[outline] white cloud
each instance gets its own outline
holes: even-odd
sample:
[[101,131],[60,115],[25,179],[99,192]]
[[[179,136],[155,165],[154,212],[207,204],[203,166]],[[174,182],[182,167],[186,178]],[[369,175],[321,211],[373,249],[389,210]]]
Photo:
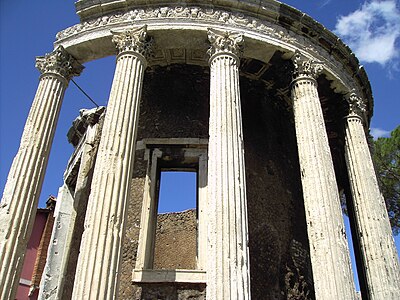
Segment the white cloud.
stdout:
[[353,12],[346,16],[342,16],[338,18],[334,32],[339,35],[350,47],[361,61],[368,63],[376,62],[383,65],[399,56],[399,50],[396,41],[400,36],[400,10],[396,6],[396,0],[386,0],[382,1],[376,0],[372,0],[363,4],[360,9]]
[[370,134],[373,136],[374,140],[375,140],[380,137],[389,137],[390,135],[390,131],[385,130],[378,128],[371,128],[370,130]]

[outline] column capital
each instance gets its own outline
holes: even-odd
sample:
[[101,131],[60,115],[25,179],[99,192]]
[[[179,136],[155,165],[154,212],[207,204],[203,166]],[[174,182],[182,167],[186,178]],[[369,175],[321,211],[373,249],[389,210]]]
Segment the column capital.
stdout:
[[319,62],[312,59],[310,59],[301,54],[298,50],[296,50],[294,56],[292,57],[292,61],[294,66],[293,77],[293,79],[296,79],[300,77],[306,77],[316,79],[322,71],[323,67],[322,63]]
[[59,46],[50,53],[40,56],[36,58],[36,67],[40,72],[42,74],[53,73],[61,76],[68,80],[75,76],[79,76],[84,68],[76,59],[65,50],[63,46]]
[[349,94],[344,97],[347,102],[349,106],[348,114],[347,114],[346,118],[357,118],[364,122],[365,120],[366,107],[365,102],[362,98],[357,95],[353,89]]
[[219,54],[230,54],[234,56],[238,59],[241,57],[243,50],[244,39],[242,34],[236,32],[222,31],[214,29],[208,28],[208,39],[211,45],[207,52],[210,57],[210,62],[213,57]]
[[119,54],[126,52],[133,52],[137,53],[141,55],[145,58],[147,58],[152,54],[151,48],[153,41],[152,39],[148,37],[147,32],[147,24],[142,27],[129,29],[121,32],[115,31],[110,32],[113,34],[112,41],[115,45]]

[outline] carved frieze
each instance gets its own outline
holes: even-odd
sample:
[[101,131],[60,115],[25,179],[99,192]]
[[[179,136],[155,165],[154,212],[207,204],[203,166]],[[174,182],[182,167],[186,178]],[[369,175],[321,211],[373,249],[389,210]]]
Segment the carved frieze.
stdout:
[[143,26],[143,27],[126,30],[122,32],[113,32],[112,30],[113,36],[112,41],[114,42],[119,53],[130,51],[136,52],[147,58],[151,55],[151,51],[152,39],[147,36],[147,26]]
[[84,68],[81,64],[76,61],[62,46],[58,46],[54,51],[43,56],[36,58],[36,68],[43,74],[50,73],[54,73],[60,75],[68,80],[75,76],[79,76]]
[[[198,5],[197,6],[183,5],[170,5],[172,6],[152,7],[146,7],[133,9],[124,13],[115,13],[98,17],[99,18],[86,21],[68,28],[58,33],[56,37],[56,44],[61,44],[68,43],[81,35],[98,31],[107,31],[112,28],[117,26],[119,27],[128,26],[134,23],[139,24],[158,24],[171,22],[194,25],[199,24],[211,27],[215,25],[220,28],[224,26],[230,27],[230,30],[245,31],[246,35],[250,32],[262,35],[263,39],[269,39],[271,43],[275,43],[286,49],[290,52],[296,49],[302,49],[318,60],[324,62],[324,68],[331,77],[338,79],[333,86],[336,92],[341,93],[348,89],[354,88],[354,72],[348,68],[348,60],[345,55],[347,51],[350,56],[350,50],[340,40],[332,41],[328,38],[337,52],[344,55],[343,57],[337,57],[320,45],[319,38],[320,34],[325,35],[325,31],[321,32],[317,30],[313,33],[313,37],[304,34],[301,30],[304,26],[310,30],[308,23],[301,23],[303,27],[291,30],[289,30],[281,26],[277,17],[272,18],[269,16],[260,14],[256,16],[237,11],[228,11],[221,8],[216,8]],[[358,79],[364,87],[368,85],[368,80],[365,76]],[[370,99],[368,93],[365,98]]]
[[239,58],[242,55],[244,42],[243,35],[239,33],[226,31],[221,31],[213,29],[208,29],[208,38],[211,45],[207,52],[210,57],[214,56],[215,54],[224,53],[230,53],[234,55]]
[[125,13],[99,17],[99,18],[81,23],[68,28],[58,33],[56,37],[58,41],[82,32],[104,26],[135,21],[145,21],[165,19],[191,19],[191,21],[206,21],[212,23],[221,23],[244,27],[261,32],[271,37],[287,43],[294,43],[298,40],[293,35],[275,24],[255,18],[247,16],[241,13],[229,12],[217,9],[209,8],[176,6],[174,7],[158,7],[132,10]]
[[321,63],[311,59],[304,57],[300,52],[296,51],[295,54],[292,59],[294,67],[293,75],[293,79],[295,79],[301,77],[310,77],[316,79],[320,74],[323,71],[323,67]]

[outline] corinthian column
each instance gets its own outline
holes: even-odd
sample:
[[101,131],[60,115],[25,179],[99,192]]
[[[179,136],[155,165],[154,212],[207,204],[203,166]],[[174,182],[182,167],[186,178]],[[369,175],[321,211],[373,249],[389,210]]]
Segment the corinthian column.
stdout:
[[354,212],[357,234],[366,282],[366,292],[369,294],[362,296],[372,300],[400,299],[400,271],[398,257],[391,231],[388,215],[386,209],[384,200],[380,192],[364,130],[363,123],[365,120],[365,106],[361,99],[353,92],[347,98],[349,105],[349,113],[346,118],[345,129],[345,155],[354,205]]
[[247,207],[242,122],[239,83],[239,58],[244,37],[240,34],[228,32],[221,32],[209,29],[208,36],[211,46],[208,52],[210,56],[209,62],[211,74],[210,97],[208,182],[209,200],[209,253],[207,273],[207,299],[250,299],[250,291],[247,216]]
[[294,65],[294,71],[291,92],[292,97],[297,141],[306,218],[316,299],[320,300],[343,299],[355,299],[355,289],[351,270],[349,253],[335,175],[321,106],[318,95],[316,78],[322,70],[322,65],[302,57],[297,51],[293,59]]
[[32,230],[43,180],[54,135],[61,105],[65,90],[71,77],[79,75],[83,67],[60,46],[51,53],[43,57],[37,57],[36,66],[41,73],[39,84],[34,100],[25,125],[19,149],[12,164],[8,177],[0,207],[0,299],[14,299],[22,267],[27,244]]
[[149,51],[146,26],[138,29],[128,30],[120,33],[114,32],[113,41],[116,45],[118,51],[116,69],[103,127],[92,183],[91,193],[89,199],[77,268],[72,299],[116,299],[118,290],[122,240],[125,224],[127,202],[129,195],[135,149],[135,144],[141,94],[144,71],[146,67],[146,57]]

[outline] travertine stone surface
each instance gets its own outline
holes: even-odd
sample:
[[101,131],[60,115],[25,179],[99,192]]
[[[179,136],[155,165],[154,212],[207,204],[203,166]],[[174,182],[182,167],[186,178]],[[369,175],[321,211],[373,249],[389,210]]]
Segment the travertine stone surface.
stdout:
[[71,77],[79,75],[83,68],[79,63],[60,46],[52,52],[43,57],[37,57],[36,65],[41,73],[38,89],[26,122],[19,149],[15,157],[9,173],[0,207],[0,299],[13,299],[15,294],[22,266],[27,243],[29,239],[35,217],[42,184],[61,105],[65,90]]
[[130,182],[132,175],[137,127],[144,70],[146,66],[146,58],[148,46],[146,27],[115,33],[113,40],[117,46],[118,52],[116,69],[102,132],[93,179],[91,194],[89,200],[76,275],[72,299],[116,299],[118,292],[118,281],[120,273],[122,236],[124,232],[127,200],[130,193]]
[[346,299],[355,299],[355,289],[350,264],[350,259],[337,187],[322,111],[318,95],[316,78],[323,67],[318,63],[304,57],[297,51],[293,57],[294,69],[291,94],[293,101],[293,106],[297,141],[305,210],[310,248],[310,254],[314,281],[315,295],[317,300]]
[[384,200],[380,192],[370,153],[365,134],[363,124],[365,117],[365,106],[363,102],[353,91],[347,98],[349,105],[349,113],[346,119],[345,128],[345,155],[352,194],[354,208],[355,221],[366,280],[368,296],[362,295],[368,299],[378,300],[391,299],[400,299],[400,272],[398,256],[393,239],[388,216]]
[[48,251],[47,259],[43,274],[42,275],[41,283],[39,291],[39,299],[60,299],[60,295],[62,294],[64,273],[64,250],[73,212],[73,195],[66,184],[59,188],[55,213],[55,225],[52,234]]
[[[57,199],[55,214],[55,221],[51,239],[51,243],[48,250],[48,257],[41,281],[41,286],[39,292],[39,299],[63,299],[70,298],[72,276],[74,272],[70,271],[71,265],[76,266],[76,261],[78,254],[80,238],[83,225],[82,219],[86,211],[87,200],[89,195],[93,169],[96,158],[99,136],[101,132],[101,126],[98,120],[105,110],[105,106],[93,109],[80,111],[80,116],[73,123],[72,130],[69,131],[69,135],[79,136],[79,145],[74,152],[71,169],[79,169],[78,174],[65,174],[64,177],[77,176],[73,179],[64,181],[74,181],[74,186],[71,186],[66,182],[60,187]],[[78,128],[85,128],[83,132],[77,132]]]
[[227,32],[221,32],[209,29],[208,36],[211,46],[209,50],[210,58],[210,109],[209,132],[208,189],[209,209],[209,228],[207,282],[207,299],[250,299],[250,275],[248,245],[247,210],[245,172],[241,109],[239,83],[239,56],[242,50],[243,38],[242,34]]

